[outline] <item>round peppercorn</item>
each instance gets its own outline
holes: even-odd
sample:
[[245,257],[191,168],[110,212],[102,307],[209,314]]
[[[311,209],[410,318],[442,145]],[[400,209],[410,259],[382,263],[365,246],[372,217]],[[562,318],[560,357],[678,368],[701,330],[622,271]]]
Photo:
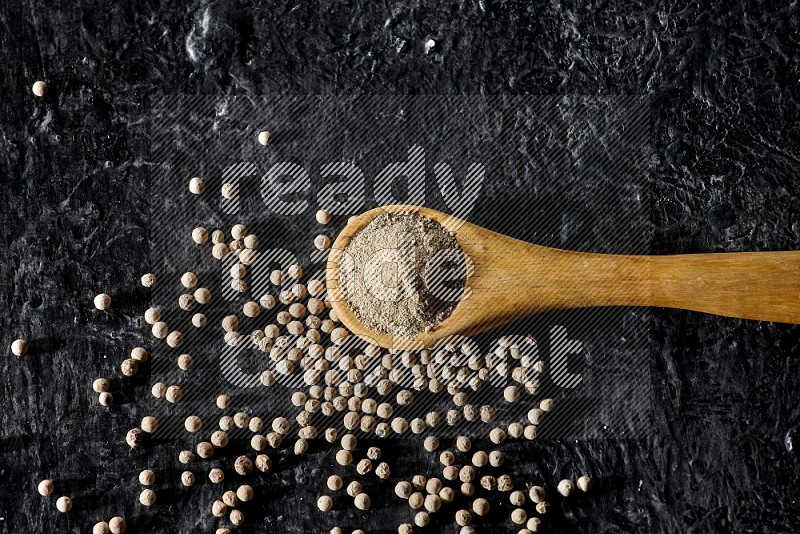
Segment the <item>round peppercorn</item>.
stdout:
[[105,310],[109,308],[111,304],[111,298],[108,294],[102,293],[94,297],[94,306],[99,310]]
[[17,339],[12,343],[11,348],[12,353],[16,356],[21,357],[27,353],[28,349],[28,342],[23,339]]
[[40,482],[37,487],[38,492],[43,496],[47,496],[51,495],[54,490],[54,481],[47,479]]
[[190,471],[184,471],[181,475],[181,481],[184,486],[189,487],[195,485],[196,478],[194,474]]
[[58,511],[64,513],[69,512],[72,508],[73,503],[70,497],[62,496],[57,500],[56,505]]
[[119,516],[114,516],[109,522],[109,529],[112,534],[123,534],[126,530],[127,526],[126,521],[123,517]]
[[142,505],[147,506],[152,506],[156,501],[156,495],[154,491],[150,489],[145,489],[140,493],[139,500]]

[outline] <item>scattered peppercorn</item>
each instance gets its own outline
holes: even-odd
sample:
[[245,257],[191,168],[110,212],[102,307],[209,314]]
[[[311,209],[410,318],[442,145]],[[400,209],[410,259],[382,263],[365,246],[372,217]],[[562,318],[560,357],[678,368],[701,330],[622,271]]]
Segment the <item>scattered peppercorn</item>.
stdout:
[[63,497],[59,497],[56,503],[56,507],[59,512],[65,513],[69,512],[72,508],[73,502],[71,498],[66,496],[61,496]]
[[21,357],[27,353],[28,349],[28,342],[23,339],[17,339],[12,343],[11,348],[12,353],[16,356]]

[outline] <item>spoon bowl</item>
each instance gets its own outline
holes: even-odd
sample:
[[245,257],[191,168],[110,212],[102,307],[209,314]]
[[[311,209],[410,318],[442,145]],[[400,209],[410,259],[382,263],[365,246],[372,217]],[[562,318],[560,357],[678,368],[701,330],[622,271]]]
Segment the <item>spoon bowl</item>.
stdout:
[[[660,256],[617,255],[577,252],[541,246],[511,238],[430,208],[410,205],[389,205],[370,210],[351,219],[334,241],[326,267],[326,286],[331,306],[346,327],[361,338],[386,348],[412,349],[432,346],[448,336],[476,334],[533,314],[551,310],[600,306],[652,306],[683,309],[739,318],[800,324],[800,251],[691,254]],[[391,212],[416,214],[434,220],[452,233],[467,258],[464,292],[451,314],[431,330],[408,337],[393,336],[364,324],[349,306],[342,289],[342,266],[343,252],[355,236],[377,217]]]

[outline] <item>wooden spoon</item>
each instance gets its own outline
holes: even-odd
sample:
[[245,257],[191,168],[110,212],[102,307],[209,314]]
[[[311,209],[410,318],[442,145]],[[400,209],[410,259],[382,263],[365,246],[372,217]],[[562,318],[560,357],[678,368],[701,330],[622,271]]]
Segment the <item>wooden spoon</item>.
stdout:
[[[335,240],[327,265],[327,288],[332,307],[349,330],[360,337],[384,347],[413,348],[429,347],[447,336],[476,334],[538,312],[561,309],[600,306],[651,306],[683,309],[739,318],[800,324],[800,251],[691,254],[663,256],[612,255],[569,251],[540,246],[514,239],[429,208],[406,205],[393,205],[372,209],[352,219]],[[355,235],[376,217],[389,212],[412,212],[437,221],[451,231],[474,267],[465,280],[468,290],[450,315],[431,332],[422,332],[412,338],[400,338],[377,331],[361,322],[343,298],[339,283],[341,252]]]

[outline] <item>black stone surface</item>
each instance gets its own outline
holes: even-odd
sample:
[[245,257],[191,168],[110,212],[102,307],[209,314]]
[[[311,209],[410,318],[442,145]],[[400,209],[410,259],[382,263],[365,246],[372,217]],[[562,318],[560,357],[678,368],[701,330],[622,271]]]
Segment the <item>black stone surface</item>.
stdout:
[[[94,522],[121,513],[129,519],[129,532],[214,531],[208,508],[216,489],[207,484],[188,492],[166,482],[179,472],[173,445],[131,454],[122,438],[139,414],[134,399],[146,391],[146,377],[113,383],[118,403],[110,410],[98,406],[89,387],[95,375],[115,376],[118,363],[140,337],[137,319],[148,297],[138,282],[150,231],[147,207],[147,98],[160,92],[257,95],[273,92],[310,94],[389,93],[430,94],[651,94],[653,253],[800,249],[800,124],[798,110],[798,9],[794,3],[713,4],[708,2],[648,5],[625,2],[462,2],[387,4],[368,2],[93,2],[12,1],[0,3],[0,229],[0,327],[2,347],[23,336],[32,342],[28,357],[3,357],[0,388],[0,532],[88,532]],[[557,503],[547,522],[553,532],[793,532],[800,531],[798,450],[800,419],[798,326],[720,318],[680,311],[654,310],[652,329],[653,433],[645,439],[509,444],[519,472],[552,480],[586,471],[596,476],[593,495]],[[253,520],[241,531],[294,532],[331,526],[313,507],[322,466],[331,460],[320,452],[305,459],[280,458],[281,470],[263,480],[268,496],[247,513]],[[332,516],[344,526],[389,532],[412,516],[376,488],[372,502],[387,501],[376,512]],[[160,465],[159,506],[147,511],[137,504],[135,472],[149,465]],[[44,475],[56,479],[58,490],[75,498],[73,513],[63,515],[34,489]],[[114,288],[116,306],[108,313],[95,312],[90,299],[100,288]],[[51,94],[39,100],[29,90],[35,79],[48,80]],[[432,467],[430,457],[409,457],[408,472]],[[515,531],[506,522],[480,529],[485,532]],[[442,518],[430,531],[455,532],[454,527]],[[429,37],[438,43],[430,55],[423,48]]]

